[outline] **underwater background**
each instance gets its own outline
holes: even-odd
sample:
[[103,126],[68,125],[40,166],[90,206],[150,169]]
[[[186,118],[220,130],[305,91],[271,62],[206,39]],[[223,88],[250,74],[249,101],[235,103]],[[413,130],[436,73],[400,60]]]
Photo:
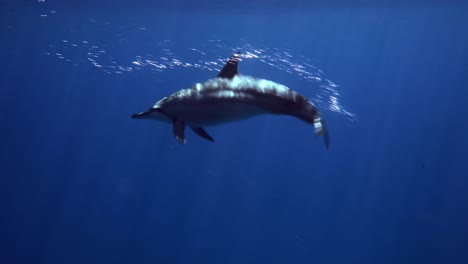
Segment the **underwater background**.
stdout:
[[[23,0],[0,2],[0,53],[0,137],[0,263],[391,263],[468,263],[468,102],[468,3],[464,1],[241,1],[95,1]],[[321,139],[314,135],[312,126],[286,116],[262,116],[206,129],[217,141],[213,144],[187,130],[187,145],[178,144],[169,125],[155,121],[130,119],[132,114],[145,110],[162,97],[215,76],[232,53],[238,49],[242,51],[241,73],[272,80],[284,84],[311,99],[321,112],[329,128],[332,146],[326,150]]]

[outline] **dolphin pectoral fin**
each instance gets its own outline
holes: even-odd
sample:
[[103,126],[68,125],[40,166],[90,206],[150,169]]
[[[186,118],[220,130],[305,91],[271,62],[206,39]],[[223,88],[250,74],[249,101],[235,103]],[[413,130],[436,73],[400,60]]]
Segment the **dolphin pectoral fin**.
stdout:
[[210,140],[208,141],[214,142],[214,139],[201,127],[191,127],[191,128],[196,134],[205,139]]
[[173,122],[173,132],[175,137],[181,144],[185,144],[185,132],[184,134],[185,128],[185,124],[183,121],[176,119],[174,119]]

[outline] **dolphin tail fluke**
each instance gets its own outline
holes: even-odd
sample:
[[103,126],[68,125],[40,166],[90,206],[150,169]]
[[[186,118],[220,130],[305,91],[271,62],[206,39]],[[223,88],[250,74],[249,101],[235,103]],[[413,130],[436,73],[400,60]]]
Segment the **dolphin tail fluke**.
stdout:
[[317,135],[322,136],[325,144],[326,149],[329,149],[330,143],[330,138],[327,127],[326,127],[325,123],[321,117],[315,117],[313,125],[314,123],[315,132]]
[[323,134],[323,137],[325,145],[327,150],[329,149],[330,141],[330,137],[327,129],[326,128]]

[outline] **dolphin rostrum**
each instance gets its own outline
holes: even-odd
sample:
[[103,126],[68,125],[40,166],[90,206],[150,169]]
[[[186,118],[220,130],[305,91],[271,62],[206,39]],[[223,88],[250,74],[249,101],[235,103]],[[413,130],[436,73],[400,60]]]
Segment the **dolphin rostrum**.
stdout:
[[189,126],[196,134],[210,141],[215,140],[205,131],[204,127],[249,118],[261,114],[290,115],[313,125],[317,135],[323,136],[326,148],[329,149],[330,139],[326,127],[316,107],[302,95],[282,85],[269,80],[259,79],[249,76],[238,74],[237,66],[240,59],[240,52],[233,54],[216,77],[205,82],[193,85],[190,89],[184,89],[160,100],[151,107],[147,111],[132,115],[132,118],[141,119],[151,119],[163,121],[172,124],[175,137],[180,143],[185,143],[185,125]]

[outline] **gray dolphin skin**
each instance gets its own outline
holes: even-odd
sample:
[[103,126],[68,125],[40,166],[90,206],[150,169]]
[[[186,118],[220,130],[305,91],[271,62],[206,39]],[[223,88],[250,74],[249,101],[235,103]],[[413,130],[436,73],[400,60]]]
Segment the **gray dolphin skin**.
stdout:
[[231,56],[216,78],[210,79],[202,83],[197,83],[190,88],[181,90],[161,99],[146,111],[131,115],[136,119],[151,119],[166,122],[172,125],[175,138],[181,143],[185,143],[185,126],[189,127],[197,134],[203,138],[214,142],[213,138],[205,131],[204,127],[245,119],[262,114],[290,115],[314,126],[316,134],[323,137],[326,148],[329,148],[330,140],[327,129],[318,110],[307,98],[283,85],[271,81],[238,74],[237,66],[240,59],[240,53],[238,52]]

